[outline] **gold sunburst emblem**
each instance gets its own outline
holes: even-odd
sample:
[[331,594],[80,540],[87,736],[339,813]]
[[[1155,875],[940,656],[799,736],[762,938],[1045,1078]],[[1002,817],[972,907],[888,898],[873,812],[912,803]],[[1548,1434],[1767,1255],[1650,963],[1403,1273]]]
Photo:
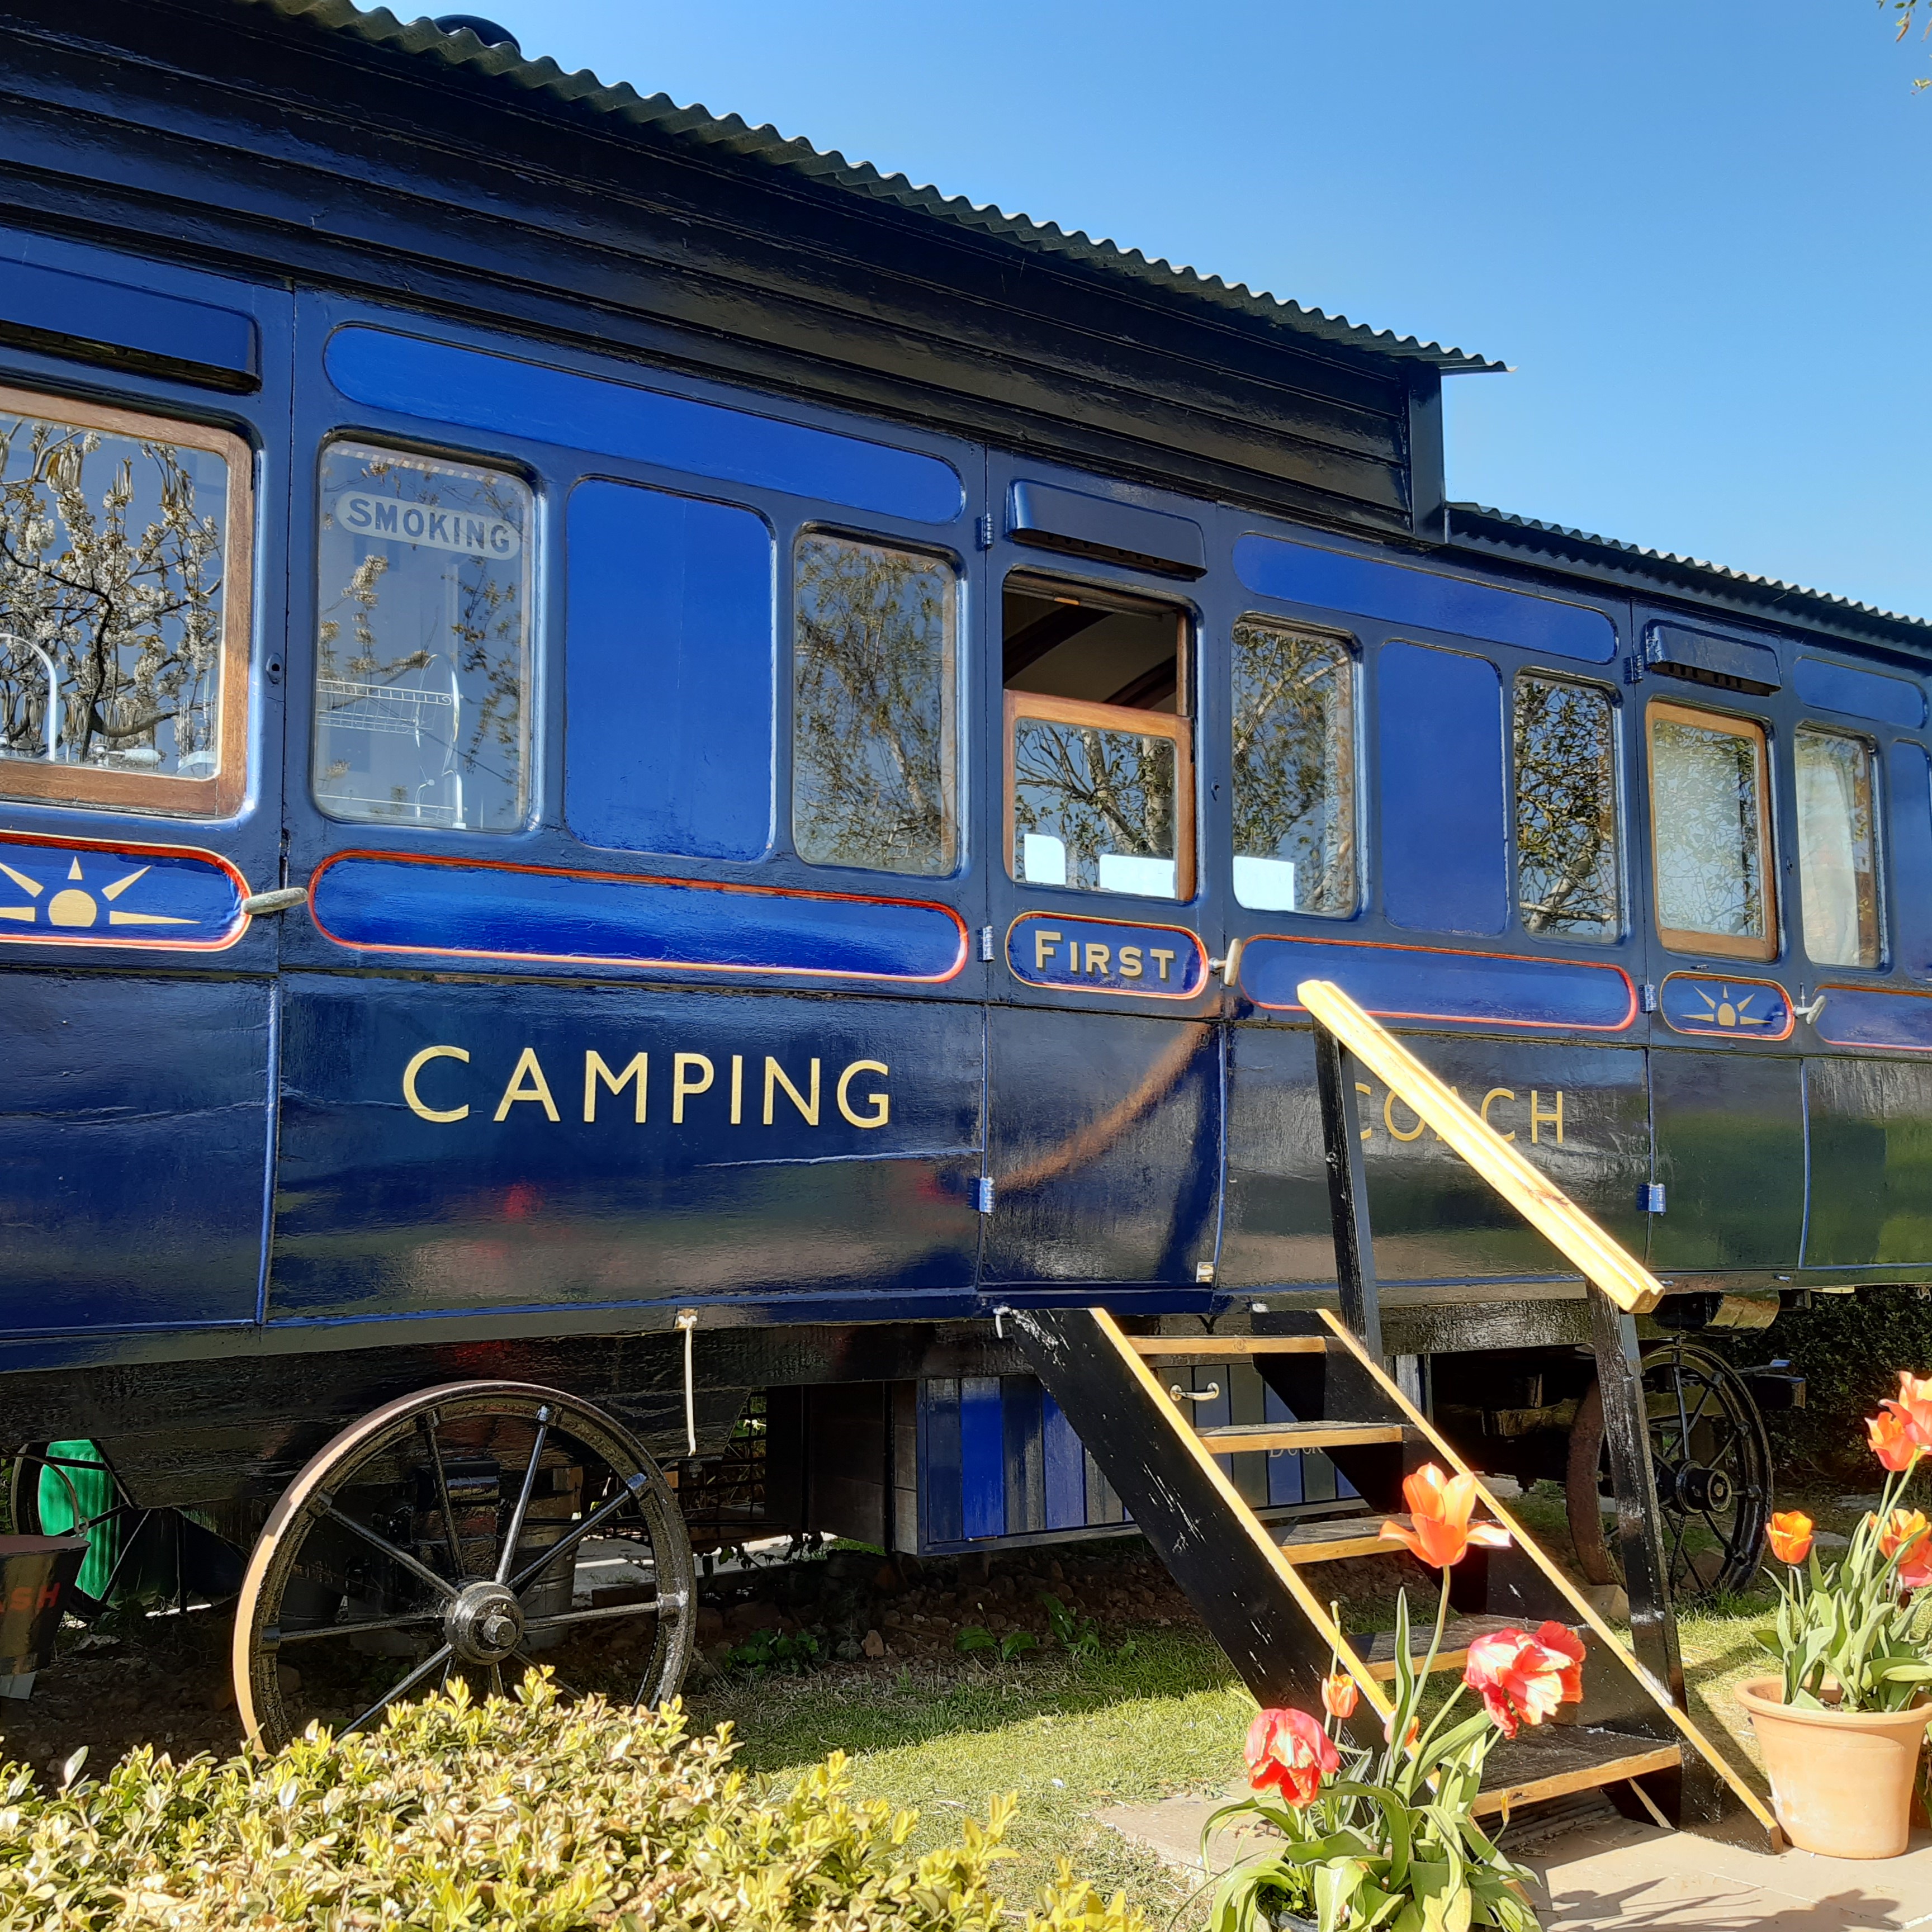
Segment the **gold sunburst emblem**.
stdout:
[[2,862],[0,873],[28,896],[28,904],[0,907],[0,920],[23,923],[44,923],[50,927],[79,931],[89,929],[101,923],[104,901],[106,904],[106,923],[111,927],[190,926],[201,922],[194,918],[161,914],[122,908],[115,903],[151,872],[152,867],[143,866],[90,890],[79,856],[71,860],[65,884],[42,905],[45,884]]

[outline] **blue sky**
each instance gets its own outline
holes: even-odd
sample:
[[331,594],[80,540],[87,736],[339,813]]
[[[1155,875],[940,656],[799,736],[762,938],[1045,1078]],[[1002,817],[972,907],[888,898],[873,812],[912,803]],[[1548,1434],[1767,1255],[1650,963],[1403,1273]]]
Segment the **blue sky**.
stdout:
[[935,185],[1381,326],[1499,356],[1516,373],[1457,378],[1448,386],[1451,494],[1932,617],[1927,482],[1932,448],[1932,251],[1928,247],[1932,98],[1910,84],[1932,70],[1932,46],[1894,44],[1891,20],[1868,0],[1622,0],[1594,8],[1508,0],[1425,6],[1414,0],[987,0],[942,8],[796,0],[490,0],[474,8],[516,32],[525,52],[760,123]]

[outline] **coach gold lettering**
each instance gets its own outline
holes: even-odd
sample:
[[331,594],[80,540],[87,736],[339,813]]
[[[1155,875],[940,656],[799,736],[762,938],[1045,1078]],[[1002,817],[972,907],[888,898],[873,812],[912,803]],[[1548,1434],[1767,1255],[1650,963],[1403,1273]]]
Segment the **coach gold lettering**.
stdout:
[[467,1103],[448,1109],[435,1109],[422,1101],[416,1084],[419,1072],[430,1060],[444,1058],[467,1064],[471,1056],[466,1049],[452,1045],[434,1045],[420,1050],[408,1061],[402,1076],[401,1085],[404,1099],[413,1112],[423,1119],[436,1123],[452,1123],[466,1119],[470,1110]]
[[[682,1124],[686,1099],[710,1090],[716,1074],[712,1061],[705,1055],[694,1052],[680,1052],[674,1056],[672,1088],[674,1124]],[[701,1068],[701,1078],[688,1078],[692,1072]]]

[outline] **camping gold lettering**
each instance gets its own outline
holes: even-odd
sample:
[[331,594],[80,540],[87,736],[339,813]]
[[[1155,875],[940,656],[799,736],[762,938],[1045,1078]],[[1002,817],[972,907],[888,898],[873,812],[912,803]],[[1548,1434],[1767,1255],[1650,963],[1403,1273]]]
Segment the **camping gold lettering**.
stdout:
[[766,1126],[773,1125],[775,1087],[781,1085],[808,1125],[818,1125],[820,1101],[820,1060],[815,1057],[810,1061],[809,1101],[800,1094],[784,1072],[777,1060],[768,1055],[764,1059],[763,1121]]
[[[680,1052],[674,1056],[673,1088],[673,1122],[682,1125],[684,1118],[684,1102],[686,1098],[708,1091],[713,1083],[715,1071],[712,1061],[704,1054],[691,1052]],[[687,1078],[688,1070],[701,1069],[701,1078]]]
[[588,1124],[595,1120],[598,1087],[600,1082],[615,1096],[628,1082],[634,1079],[634,1121],[643,1125],[646,1119],[648,1054],[641,1052],[635,1054],[621,1072],[614,1072],[597,1052],[592,1050],[586,1052],[583,1096],[583,1120]]
[[512,1106],[520,1102],[533,1102],[541,1105],[549,1121],[556,1124],[560,1118],[533,1046],[523,1048],[494,1118],[498,1124],[506,1119]]
[[431,1060],[446,1058],[467,1064],[471,1056],[466,1050],[452,1045],[435,1045],[422,1049],[409,1060],[402,1074],[402,1091],[406,1103],[418,1117],[435,1123],[453,1123],[466,1118],[470,1110],[467,1104],[447,1109],[436,1109],[428,1106],[420,1096],[416,1084],[421,1070]]
[[874,1109],[868,1118],[856,1112],[850,1102],[849,1089],[854,1076],[862,1072],[874,1072],[882,1080],[888,1077],[890,1070],[886,1064],[871,1060],[860,1060],[850,1064],[841,1074],[835,1090],[836,1102],[842,1116],[852,1125],[865,1130],[884,1126],[890,1120],[890,1095],[879,1089],[862,1096]]

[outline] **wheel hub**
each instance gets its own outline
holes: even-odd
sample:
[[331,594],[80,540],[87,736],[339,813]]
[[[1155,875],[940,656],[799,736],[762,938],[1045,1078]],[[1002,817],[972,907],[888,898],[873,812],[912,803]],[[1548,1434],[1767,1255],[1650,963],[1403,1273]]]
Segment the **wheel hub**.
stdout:
[[1729,1507],[1732,1499],[1732,1486],[1730,1477],[1722,1470],[1694,1465],[1685,1465],[1672,1472],[1670,1487],[1679,1506],[1690,1511],[1720,1511]]
[[489,1580],[465,1584],[445,1614],[445,1636],[460,1658],[466,1663],[485,1665],[500,1664],[513,1654],[523,1640],[524,1626],[523,1610],[516,1597],[502,1584]]

